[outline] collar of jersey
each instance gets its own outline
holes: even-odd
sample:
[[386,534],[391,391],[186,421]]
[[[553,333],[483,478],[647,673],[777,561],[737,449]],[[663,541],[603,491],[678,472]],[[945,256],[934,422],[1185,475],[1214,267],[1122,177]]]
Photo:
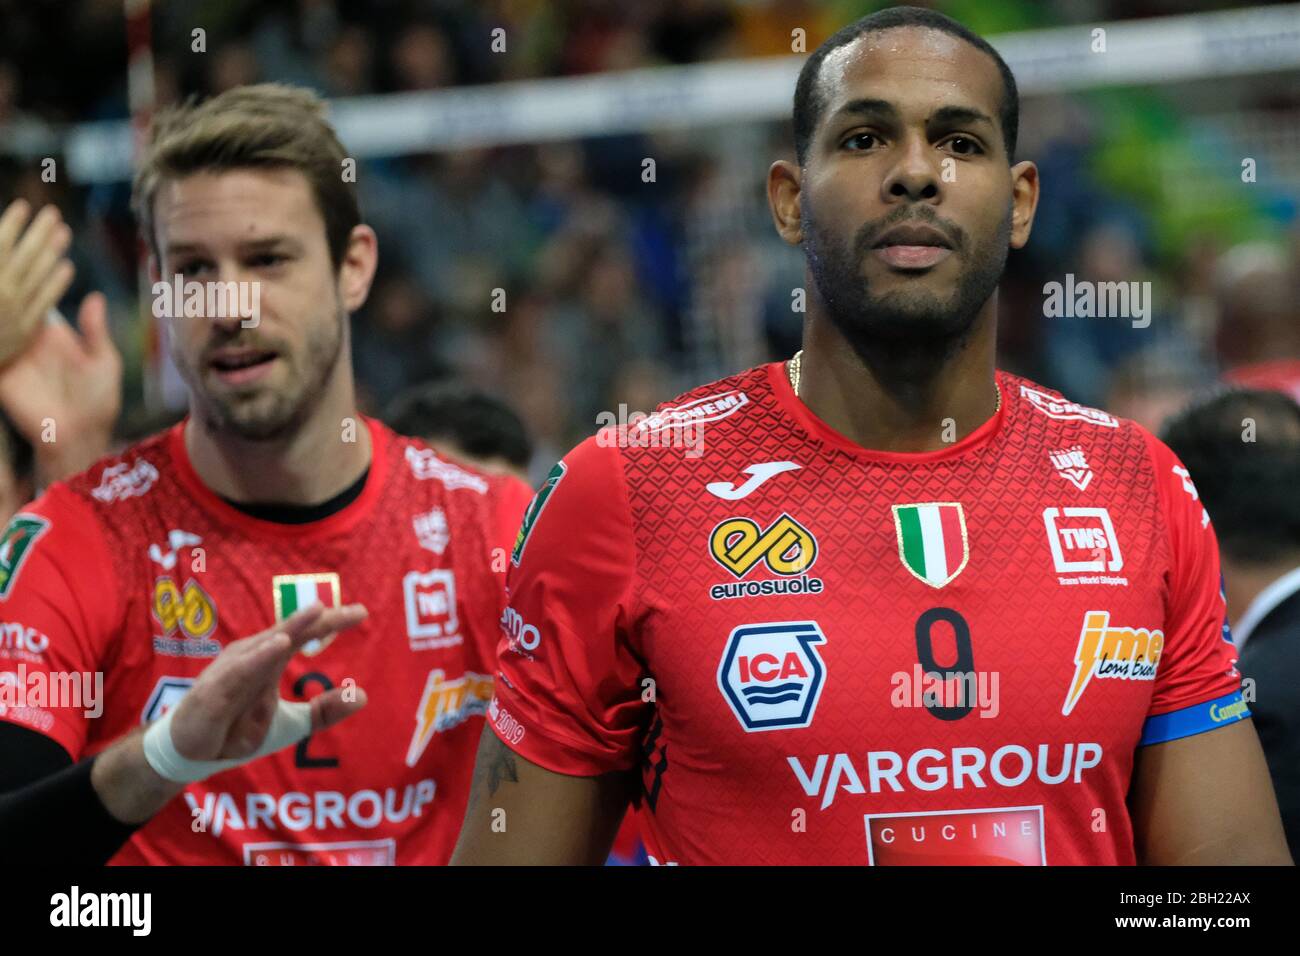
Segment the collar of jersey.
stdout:
[[170,430],[167,441],[170,456],[175,466],[178,479],[208,513],[217,518],[221,524],[241,529],[251,536],[290,539],[331,536],[348,531],[369,514],[386,480],[389,461],[388,440],[380,424],[372,418],[361,416],[370,432],[371,442],[371,459],[367,481],[361,494],[347,506],[321,520],[295,524],[280,523],[253,517],[232,506],[205,485],[190,461],[183,438],[187,416]]
[[995,383],[1001,395],[1001,405],[998,412],[969,434],[949,447],[927,452],[891,452],[868,449],[854,442],[818,417],[794,392],[789,381],[784,362],[774,362],[767,366],[768,377],[779,405],[815,438],[864,460],[888,464],[902,464],[915,465],[941,462],[962,456],[982,447],[999,434],[1011,403],[1001,373],[996,374]]

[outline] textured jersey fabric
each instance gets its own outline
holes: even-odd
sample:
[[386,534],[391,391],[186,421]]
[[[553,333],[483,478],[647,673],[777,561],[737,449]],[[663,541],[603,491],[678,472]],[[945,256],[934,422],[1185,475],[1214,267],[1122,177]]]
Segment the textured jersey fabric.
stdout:
[[1125,804],[1136,748],[1210,730],[1247,717],[1226,620],[1215,537],[1192,483],[1171,452],[1142,428],[1000,371],[1001,411],[948,448],[914,455],[863,450],[822,422],[795,396],[779,362],[701,387],[668,404],[634,428],[592,436],[561,461],[528,509],[512,558],[491,723],[500,738],[525,758],[556,772],[586,776],[636,767],[643,782],[641,822],[650,856],[659,863],[879,864],[938,863],[1125,864],[1134,862],[1133,832]]
[[364,489],[356,499],[324,520],[280,525],[244,514],[204,487],[186,455],[182,423],[58,485],[14,518],[0,545],[0,666],[11,686],[64,683],[62,696],[25,694],[18,706],[0,706],[0,717],[48,735],[78,761],[173,707],[225,644],[256,633],[311,602],[366,604],[370,617],[360,625],[294,657],[282,678],[281,696],[300,701],[352,680],[369,694],[367,708],[342,723],[282,751],[191,785],[133,837],[112,862],[134,864],[371,864],[446,863],[459,831],[491,683],[508,550],[530,491],[517,479],[489,477],[439,457],[425,446],[366,418],[374,453]]

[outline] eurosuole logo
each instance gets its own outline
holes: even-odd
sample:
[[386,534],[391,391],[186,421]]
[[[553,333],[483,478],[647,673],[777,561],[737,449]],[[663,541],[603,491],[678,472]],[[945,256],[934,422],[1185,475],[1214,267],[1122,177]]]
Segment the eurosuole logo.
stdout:
[[190,578],[181,587],[169,573],[155,579],[150,609],[153,617],[164,633],[153,636],[153,650],[157,655],[198,658],[215,658],[221,651],[221,643],[211,637],[218,624],[218,614],[212,599],[196,579]]
[[718,673],[718,687],[746,732],[802,728],[811,724],[824,683],[826,670],[816,647],[827,640],[815,621],[744,624],[732,630],[724,648]]
[[[806,573],[818,557],[818,545],[812,533],[788,514],[784,513],[765,529],[749,517],[730,517],[714,527],[709,537],[710,552],[715,561],[735,577],[738,581],[712,585],[708,593],[713,600],[823,592],[824,584],[820,578],[812,578]],[[745,577],[761,563],[778,578],[759,581],[743,581]]]

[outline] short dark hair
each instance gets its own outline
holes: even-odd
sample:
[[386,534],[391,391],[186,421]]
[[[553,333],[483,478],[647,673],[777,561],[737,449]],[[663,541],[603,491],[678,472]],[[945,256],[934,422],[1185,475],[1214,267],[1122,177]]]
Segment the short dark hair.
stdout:
[[[1230,389],[1196,401],[1165,422],[1160,436],[1187,467],[1204,506],[1211,516],[1224,554],[1244,563],[1269,564],[1300,552],[1300,414],[1300,406],[1284,393],[1252,389]],[[1254,442],[1242,441],[1246,418],[1254,421]]]
[[795,89],[793,112],[794,140],[797,158],[800,165],[804,164],[808,148],[825,105],[819,91],[819,76],[822,63],[831,52],[868,34],[901,27],[918,27],[936,30],[963,40],[991,57],[997,65],[1003,84],[1003,95],[999,111],[999,118],[1009,163],[1013,162],[1018,138],[1019,102],[1018,89],[1013,74],[1004,60],[988,42],[957,21],[937,11],[911,6],[890,7],[864,17],[835,32],[811,54],[801,68]]
[[490,395],[453,383],[422,383],[402,391],[389,404],[382,418],[389,427],[400,434],[431,440],[448,440],[468,455],[482,459],[501,458],[520,469],[527,469],[532,456],[532,445],[522,420],[506,403]]

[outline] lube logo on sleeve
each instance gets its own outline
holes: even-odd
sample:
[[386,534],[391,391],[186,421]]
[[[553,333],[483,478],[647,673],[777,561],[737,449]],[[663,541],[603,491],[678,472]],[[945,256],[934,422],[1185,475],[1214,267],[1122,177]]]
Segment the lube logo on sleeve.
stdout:
[[718,673],[719,688],[746,732],[800,728],[810,726],[824,684],[825,668],[816,647],[826,640],[815,621],[745,624],[732,630],[725,646]]

